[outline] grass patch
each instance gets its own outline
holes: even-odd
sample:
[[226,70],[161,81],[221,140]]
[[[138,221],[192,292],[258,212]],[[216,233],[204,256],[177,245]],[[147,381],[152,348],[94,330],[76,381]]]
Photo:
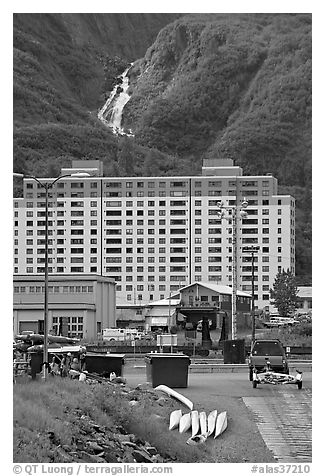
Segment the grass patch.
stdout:
[[[85,441],[90,438],[87,432],[87,418],[102,426],[109,432],[118,432],[118,427],[122,427],[128,433],[133,434],[142,441],[146,441],[155,446],[162,457],[170,458],[176,462],[214,462],[211,451],[207,447],[191,448],[185,444],[189,435],[181,435],[176,431],[170,432],[168,428],[170,411],[179,408],[179,404],[168,398],[163,407],[158,404],[153,393],[140,390],[126,391],[121,387],[99,384],[91,386],[80,382],[66,379],[53,379],[46,382],[27,382],[14,385],[14,451],[13,458],[14,462],[65,462],[57,448],[67,445],[74,451],[77,447],[76,442]],[[49,438],[50,432],[55,435],[55,442]],[[137,401],[136,405],[130,405],[131,398]]]

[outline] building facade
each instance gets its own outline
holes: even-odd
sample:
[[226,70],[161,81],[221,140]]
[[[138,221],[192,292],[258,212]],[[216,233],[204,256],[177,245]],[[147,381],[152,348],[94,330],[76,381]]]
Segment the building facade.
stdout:
[[[227,285],[232,284],[233,235],[232,210],[238,209],[245,198],[248,204],[245,219],[238,214],[237,235],[237,271],[238,289],[251,293],[252,267],[250,254],[242,252],[246,246],[259,245],[254,264],[255,283],[254,290],[256,308],[269,308],[269,290],[279,269],[289,269],[295,273],[295,203],[291,196],[277,194],[277,179],[270,175],[258,176],[244,176],[241,168],[233,165],[232,159],[204,161],[202,176],[152,177],[103,177],[98,161],[73,161],[72,169],[62,169],[62,174],[88,170],[91,176],[82,178],[70,177],[61,178],[49,192],[49,273],[55,275],[96,274],[110,277],[116,281],[117,304],[145,304],[168,297],[186,285],[196,281]],[[14,199],[14,275],[31,275],[44,273],[45,190],[31,178],[24,178],[23,198]],[[225,219],[220,218],[220,201],[224,203]],[[53,179],[38,179],[45,182]]]
[[[232,306],[232,288],[229,286],[210,283],[197,282],[180,289],[180,302],[176,309],[178,319],[179,312],[187,317],[187,321],[193,324],[195,329],[198,322],[202,321],[204,315],[211,323],[211,329],[221,329],[224,320],[226,318],[227,332],[230,336],[232,314],[231,310]],[[237,325],[240,330],[251,325],[251,295],[242,291],[237,291],[236,295],[237,317]]]
[[307,314],[311,315],[312,311],[312,287],[310,286],[298,286],[297,289],[298,290],[297,295],[298,299],[297,306],[297,313],[300,314]]
[[[48,326],[50,332],[55,335],[60,334],[59,325],[67,326],[63,335],[83,339],[96,339],[104,328],[116,326],[116,314],[115,281],[109,278],[92,275],[78,275],[68,274],[64,276],[51,276],[49,280],[49,316]],[[42,275],[14,276],[13,310],[14,314],[13,330],[15,335],[25,331],[44,332],[44,279]]]

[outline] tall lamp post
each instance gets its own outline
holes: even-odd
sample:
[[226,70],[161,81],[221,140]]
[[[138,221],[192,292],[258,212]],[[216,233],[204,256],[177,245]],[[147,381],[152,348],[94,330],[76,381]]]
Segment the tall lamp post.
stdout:
[[15,173],[13,175],[14,177],[27,178],[35,180],[45,191],[45,252],[44,275],[44,333],[43,356],[43,377],[45,381],[47,377],[48,365],[48,313],[49,309],[48,302],[49,287],[48,282],[48,235],[49,237],[48,228],[48,208],[49,190],[53,188],[54,184],[61,179],[68,177],[75,177],[79,178],[89,176],[89,174],[80,172],[80,173],[69,174],[61,175],[51,182],[43,182],[34,176]]
[[260,248],[259,246],[253,246],[253,245],[249,247],[243,247],[242,251],[251,253],[252,261],[252,279],[251,283],[252,291],[251,308],[252,328],[252,345],[255,340],[255,330],[256,328],[255,323],[256,325],[255,316],[255,297],[254,293],[255,289],[255,273],[254,266],[255,258],[254,254],[257,253]]
[[[248,205],[248,203],[245,198],[240,205],[228,206],[224,206],[223,202],[221,201],[217,204],[219,211],[218,215],[221,219],[225,218],[232,223],[232,308],[231,331],[231,337],[234,341],[237,337],[237,293],[238,283],[237,268],[238,246],[237,240],[238,230],[238,222],[240,218],[245,218],[247,215],[246,209]],[[226,210],[230,211],[230,216],[227,217],[225,213]]]

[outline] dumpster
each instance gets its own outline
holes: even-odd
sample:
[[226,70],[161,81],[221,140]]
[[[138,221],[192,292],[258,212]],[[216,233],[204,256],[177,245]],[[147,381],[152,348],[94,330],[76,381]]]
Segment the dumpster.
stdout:
[[223,341],[223,348],[224,364],[245,364],[245,339],[238,339],[236,340],[227,340]]
[[124,360],[125,354],[106,354],[86,353],[85,362],[85,368],[88,372],[92,373],[96,373],[108,378],[113,371],[117,376],[123,376],[123,370]]
[[41,353],[32,352],[30,355],[30,365],[31,369],[30,374],[31,372],[32,379],[36,379],[36,375],[37,373],[41,373],[42,369],[43,358],[43,354]]
[[188,386],[188,368],[190,364],[190,360],[187,355],[180,353],[150,353],[145,356],[146,372],[147,381],[152,384],[152,388],[162,384],[170,387],[185,388]]

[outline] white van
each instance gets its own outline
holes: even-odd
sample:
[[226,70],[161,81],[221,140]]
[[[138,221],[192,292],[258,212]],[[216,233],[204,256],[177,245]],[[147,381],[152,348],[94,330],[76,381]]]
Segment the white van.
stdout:
[[103,340],[112,341],[125,341],[138,340],[142,338],[142,333],[140,333],[137,329],[107,328],[102,331]]
[[277,315],[272,316],[271,314],[269,321],[264,321],[264,323],[265,327],[269,328],[276,327],[291,326],[299,322],[299,321],[296,320],[290,317],[285,317]]

